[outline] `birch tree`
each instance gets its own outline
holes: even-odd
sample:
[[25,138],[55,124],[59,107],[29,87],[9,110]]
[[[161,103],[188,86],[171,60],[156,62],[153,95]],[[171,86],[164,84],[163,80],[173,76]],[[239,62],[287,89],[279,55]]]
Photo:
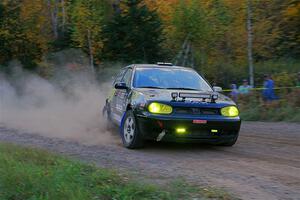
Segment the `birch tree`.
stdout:
[[249,73],[250,85],[253,86],[254,86],[254,76],[253,61],[252,46],[253,41],[252,24],[252,4],[251,0],[248,0],[247,3],[247,26],[248,44],[247,48],[248,54],[248,59]]
[[[101,34],[102,32],[103,20],[104,10],[103,10],[105,2],[102,0],[76,0],[72,9],[71,17],[73,28],[71,37],[72,39],[78,47],[82,48],[89,54],[91,71],[94,71],[94,64],[95,54],[102,51],[103,43]],[[98,61],[100,60],[95,60]]]

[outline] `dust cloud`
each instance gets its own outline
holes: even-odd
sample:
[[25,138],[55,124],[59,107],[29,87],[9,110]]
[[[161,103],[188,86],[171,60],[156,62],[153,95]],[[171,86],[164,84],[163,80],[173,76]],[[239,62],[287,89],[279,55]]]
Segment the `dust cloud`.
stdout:
[[102,115],[102,110],[108,90],[108,83],[99,84],[91,74],[85,73],[77,73],[74,75],[59,73],[59,75],[49,80],[27,72],[22,71],[17,73],[16,77],[13,79],[0,73],[0,125],[10,128],[26,131],[44,136],[51,137],[74,140],[89,145],[113,143],[119,140],[111,133],[106,131],[106,119]]

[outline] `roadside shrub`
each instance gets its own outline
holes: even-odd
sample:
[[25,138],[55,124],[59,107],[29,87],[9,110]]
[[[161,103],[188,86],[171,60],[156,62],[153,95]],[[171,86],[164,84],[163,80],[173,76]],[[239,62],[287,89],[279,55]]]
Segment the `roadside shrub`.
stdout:
[[263,102],[261,95],[261,92],[252,92],[252,94],[247,96],[243,96],[239,97],[238,102],[237,102],[240,109],[241,115],[242,120],[257,121],[281,121],[300,122],[300,89],[295,89],[290,91],[289,90],[277,92],[279,99],[272,102]]

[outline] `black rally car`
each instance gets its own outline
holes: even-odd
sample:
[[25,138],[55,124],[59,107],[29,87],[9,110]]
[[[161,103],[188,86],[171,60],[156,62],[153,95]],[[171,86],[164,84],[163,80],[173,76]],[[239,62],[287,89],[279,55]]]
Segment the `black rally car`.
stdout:
[[112,90],[110,95],[107,99],[103,112],[107,117],[109,123],[117,124],[120,128],[120,132],[124,146],[128,148],[135,148],[142,147],[144,141],[149,139],[160,141],[191,142],[203,142],[227,146],[234,145],[238,137],[241,122],[238,109],[233,101],[227,97],[217,92],[222,88],[216,87],[212,88],[195,70],[188,68],[176,66],[169,64],[136,64],[125,67],[121,70],[114,81]]

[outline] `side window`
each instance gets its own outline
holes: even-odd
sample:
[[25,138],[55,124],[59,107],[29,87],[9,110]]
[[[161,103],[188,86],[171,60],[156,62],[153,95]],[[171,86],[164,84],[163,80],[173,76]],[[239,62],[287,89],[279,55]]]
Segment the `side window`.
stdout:
[[119,82],[121,82],[122,79],[125,71],[124,69],[122,70],[121,71],[116,77],[113,83],[113,85],[114,85]]
[[131,85],[132,70],[130,67],[126,72],[122,80],[123,83],[124,81],[129,88]]

